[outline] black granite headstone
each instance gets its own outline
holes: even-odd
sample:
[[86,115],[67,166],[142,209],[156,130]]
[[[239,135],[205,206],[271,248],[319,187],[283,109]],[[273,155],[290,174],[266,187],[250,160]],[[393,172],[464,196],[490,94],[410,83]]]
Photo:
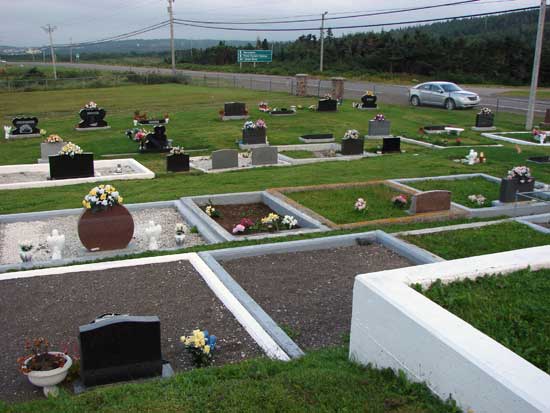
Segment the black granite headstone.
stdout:
[[38,122],[38,117],[17,117],[12,120],[13,128],[10,133],[11,135],[15,135],[19,136],[40,134],[40,130],[37,128]]
[[104,119],[107,112],[103,109],[99,108],[82,108],[79,113],[81,120],[77,126],[77,128],[81,129],[90,128],[100,128],[109,126]]
[[372,95],[365,95],[361,97],[362,105],[363,108],[377,108],[377,103],[376,105],[377,97],[378,96]]
[[329,99],[320,99],[318,102],[318,106],[317,110],[322,112],[329,111],[337,111],[338,102],[337,100]]
[[224,103],[224,116],[246,116],[247,114],[246,109],[246,105],[245,103],[235,102]]
[[161,152],[170,150],[170,146],[166,134],[166,130],[165,126],[157,125],[154,129],[152,133],[147,134],[145,138],[141,140],[140,147],[140,151],[145,152],[149,151],[154,152]]
[[79,327],[79,336],[81,360],[80,373],[82,381],[85,386],[91,386],[148,377],[160,376],[162,372],[162,365],[160,321],[157,316],[136,316],[116,315],[108,318],[99,319],[89,324]]
[[383,138],[383,142],[382,151],[384,153],[396,152],[400,152],[401,151],[400,146],[400,138],[398,137],[393,137],[391,138]]

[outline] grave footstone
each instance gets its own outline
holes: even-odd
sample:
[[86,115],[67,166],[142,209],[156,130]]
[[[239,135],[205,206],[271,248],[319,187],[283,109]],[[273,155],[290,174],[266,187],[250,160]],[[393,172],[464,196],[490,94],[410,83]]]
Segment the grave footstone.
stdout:
[[278,148],[269,146],[265,147],[256,148],[252,149],[252,156],[251,154],[252,161],[252,165],[273,165],[278,163]]
[[450,210],[451,204],[451,192],[442,190],[434,190],[428,191],[417,193],[412,198],[410,210],[412,214],[432,212],[445,211]]
[[318,105],[317,110],[320,112],[332,112],[337,111],[338,105],[338,101],[333,99],[327,99],[321,99],[318,101]]
[[211,156],[212,162],[212,169],[217,169],[238,168],[238,151],[233,149],[223,149],[212,152]]
[[163,363],[161,349],[161,338],[160,321],[158,317],[151,316],[109,315],[105,317],[101,317],[89,324],[79,327],[80,359],[80,376],[84,386],[92,386],[149,377],[159,376],[163,374]]
[[38,117],[17,117],[12,120],[13,127],[9,133],[9,138],[17,138],[36,137],[40,136],[40,129],[37,127],[38,123]]
[[97,107],[90,108],[84,108],[80,110],[79,115],[81,120],[75,129],[80,130],[91,130],[101,128],[107,128],[109,127],[107,123],[104,119],[106,115],[106,111],[104,109]]
[[382,153],[401,152],[400,145],[400,138],[398,137],[393,137],[389,138],[383,138],[383,140]]

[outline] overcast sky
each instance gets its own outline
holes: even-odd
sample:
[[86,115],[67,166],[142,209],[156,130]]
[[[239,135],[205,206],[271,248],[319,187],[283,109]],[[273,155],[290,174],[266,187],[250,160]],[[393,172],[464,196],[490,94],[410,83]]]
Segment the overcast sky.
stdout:
[[[41,46],[48,42],[47,36],[40,27],[49,23],[58,27],[54,34],[54,43],[69,43],[70,39],[74,42],[91,41],[132,31],[167,19],[167,0],[0,0],[3,19],[0,28],[0,44],[18,46]],[[214,21],[267,19],[303,15],[319,15],[326,10],[330,13],[326,17],[336,17],[345,12],[363,12],[448,3],[454,0],[380,0],[283,0],[205,0],[199,1],[175,0],[174,9],[176,18]],[[461,15],[497,11],[539,5],[540,0],[481,0],[477,3],[390,15],[328,21],[327,27],[340,25],[371,24],[407,20],[457,16]],[[176,26],[176,38],[254,40],[257,36],[271,40],[291,40],[307,32],[287,32],[283,33],[227,31],[180,26]],[[139,36],[143,38],[166,38],[170,35],[167,27]],[[319,27],[318,22],[288,24],[287,27]],[[334,31],[338,35],[345,31]],[[248,27],[262,27],[262,24]],[[277,25],[271,27],[285,27],[284,25]],[[363,31],[355,29],[350,31]]]

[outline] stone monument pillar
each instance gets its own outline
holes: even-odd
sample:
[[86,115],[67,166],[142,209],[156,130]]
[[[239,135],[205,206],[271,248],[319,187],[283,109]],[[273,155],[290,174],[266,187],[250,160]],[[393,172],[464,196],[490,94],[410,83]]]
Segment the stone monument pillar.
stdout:
[[339,100],[343,99],[344,95],[344,85],[345,79],[342,77],[333,77],[332,79],[331,77],[332,83],[332,98],[335,99]]
[[296,93],[295,91],[296,96],[307,96],[308,76],[308,74],[297,74],[295,75],[296,81]]

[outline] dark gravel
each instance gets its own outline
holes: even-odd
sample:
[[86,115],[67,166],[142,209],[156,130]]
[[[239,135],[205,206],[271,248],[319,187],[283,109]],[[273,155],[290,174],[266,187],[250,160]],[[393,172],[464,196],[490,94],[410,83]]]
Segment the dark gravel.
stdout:
[[192,368],[191,358],[179,343],[179,336],[190,334],[194,328],[207,329],[219,338],[219,347],[212,365],[218,365],[236,362],[263,354],[260,348],[211,291],[201,277],[187,261],[176,262],[112,269],[99,272],[86,272],[0,281],[0,334],[3,350],[0,359],[0,369],[3,373],[0,382],[0,399],[7,401],[20,401],[43,396],[41,390],[32,386],[24,376],[19,373],[16,362],[17,357],[25,354],[24,345],[26,338],[45,336],[53,343],[52,349],[71,339],[76,342],[78,335],[78,327],[89,322],[104,313],[118,313],[136,315],[157,315],[161,321],[161,334],[163,358],[169,361],[175,370],[186,370]]
[[245,258],[223,262],[224,268],[251,296],[289,335],[303,349],[323,347],[342,344],[350,330],[354,276],[359,274],[409,266],[414,264],[394,252],[378,244],[357,246],[301,252],[268,255]]

